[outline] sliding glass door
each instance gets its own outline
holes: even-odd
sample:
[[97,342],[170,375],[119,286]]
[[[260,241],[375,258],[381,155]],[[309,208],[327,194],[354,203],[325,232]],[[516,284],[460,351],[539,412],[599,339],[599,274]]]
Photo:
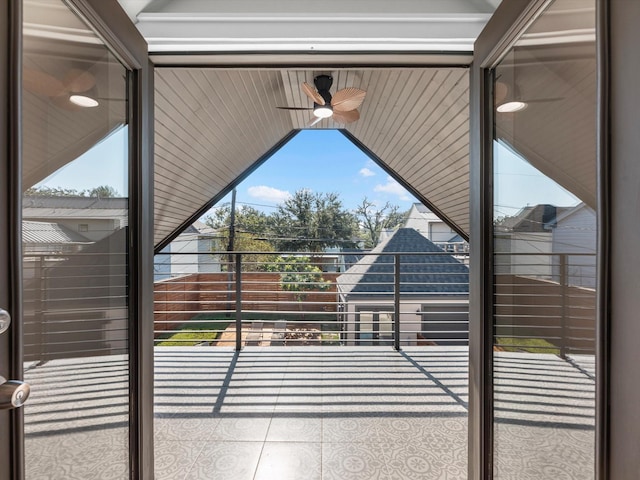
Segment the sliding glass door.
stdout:
[[477,42],[478,99],[483,104],[479,118],[482,165],[477,171],[484,184],[478,196],[485,203],[484,218],[477,230],[485,241],[484,251],[491,253],[481,266],[487,287],[477,296],[484,304],[481,353],[484,357],[484,396],[479,404],[485,421],[480,446],[473,452],[485,457],[484,469],[478,478],[594,479],[596,468],[596,368],[598,274],[598,241],[597,120],[596,0],[555,0],[522,2],[502,5],[495,13],[505,25],[496,20]]
[[26,478],[126,478],[129,466],[129,255],[129,174],[130,168],[127,70],[93,30],[61,0],[33,1],[24,1],[23,92],[23,195],[22,206],[24,324],[24,376],[34,392],[25,409],[25,452]]
[[142,353],[142,302],[145,298],[143,277],[148,273],[141,261],[145,244],[151,258],[149,215],[144,213],[150,199],[149,180],[143,176],[150,163],[145,141],[149,141],[148,103],[153,95],[142,95],[149,82],[146,44],[115,0],[26,0],[0,3],[9,15],[0,25],[9,57],[0,56],[8,84],[0,83],[8,101],[3,109],[10,121],[1,133],[11,147],[5,160],[9,176],[0,178],[5,197],[0,212],[0,226],[5,231],[0,241],[3,248],[0,285],[3,291],[1,308],[13,317],[8,330],[0,339],[1,375],[28,382],[31,393],[26,403],[0,412],[0,429],[6,442],[0,452],[0,478],[126,478],[146,474],[152,479],[151,442],[143,440],[152,436],[152,422],[142,423],[142,408],[151,411],[151,403],[144,403],[139,373],[151,366],[152,354],[145,363]]

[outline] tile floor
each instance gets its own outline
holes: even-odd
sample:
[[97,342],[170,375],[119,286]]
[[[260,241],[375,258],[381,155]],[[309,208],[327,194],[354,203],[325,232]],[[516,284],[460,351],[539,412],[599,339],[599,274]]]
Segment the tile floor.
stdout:
[[[227,480],[348,479],[465,479],[467,475],[467,350],[463,347],[408,347],[398,353],[387,347],[246,347],[239,355],[227,348],[203,347],[179,348],[156,348],[155,397],[155,464],[157,480],[218,479]],[[99,480],[127,478],[127,358],[112,356],[50,361],[39,366],[30,365],[25,377],[32,383],[32,396],[25,408],[27,480]],[[593,479],[593,357],[563,360],[553,355],[515,354],[503,352],[496,355],[496,479]]]
[[467,353],[465,348],[454,348],[395,352],[389,348],[291,347],[247,347],[238,356],[231,350],[213,349],[203,350],[196,356],[183,350],[163,350],[156,363],[156,479],[304,480],[353,479],[460,479],[466,477]]

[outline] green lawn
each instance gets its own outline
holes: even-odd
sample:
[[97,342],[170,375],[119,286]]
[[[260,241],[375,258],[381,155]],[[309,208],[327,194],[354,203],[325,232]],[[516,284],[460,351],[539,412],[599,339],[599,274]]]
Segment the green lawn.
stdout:
[[177,332],[167,332],[159,333],[156,337],[156,346],[193,346],[205,341],[213,341],[219,337],[220,332],[212,332],[215,330],[225,330],[231,321],[223,315],[218,315],[198,314],[192,318],[190,322],[185,323],[174,330],[184,330]]
[[[188,322],[174,329],[181,331],[173,332],[159,332],[156,337],[156,346],[193,346],[205,342],[215,341],[221,334],[213,330],[223,330],[236,320],[233,315],[229,316],[219,313],[201,313],[196,315]],[[318,327],[322,330],[335,330],[337,327],[335,323],[336,313],[307,313],[302,320],[298,314],[285,314],[277,312],[266,312],[262,313],[243,313],[243,321],[257,320],[265,322],[273,322],[277,320],[294,321],[301,320],[308,323],[318,323]],[[323,344],[338,344],[338,334],[323,334]]]
[[559,348],[544,339],[530,338],[496,337],[495,341],[497,346],[501,347],[502,351],[515,352],[544,353],[559,354]]

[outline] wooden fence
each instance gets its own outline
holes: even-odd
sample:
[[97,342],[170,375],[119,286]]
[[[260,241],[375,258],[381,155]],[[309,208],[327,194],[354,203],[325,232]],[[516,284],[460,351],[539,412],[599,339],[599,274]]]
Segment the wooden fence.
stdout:
[[[234,274],[222,273],[194,273],[154,283],[154,313],[155,331],[171,329],[202,312],[234,310],[236,299]],[[330,282],[325,290],[297,292],[283,291],[279,273],[263,272],[242,272],[242,310],[257,311],[274,311],[336,312],[337,289],[335,280],[339,274],[333,273],[322,273],[323,280]]]

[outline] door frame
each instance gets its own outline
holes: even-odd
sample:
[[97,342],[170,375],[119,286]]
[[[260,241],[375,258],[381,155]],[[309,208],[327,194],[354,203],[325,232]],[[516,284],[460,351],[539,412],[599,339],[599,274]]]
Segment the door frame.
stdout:
[[[21,172],[19,159],[21,154],[21,98],[20,93],[21,87],[22,3],[10,0],[0,0],[0,44],[7,46],[0,50],[0,110],[3,116],[0,126],[0,164],[2,168],[0,172],[0,307],[8,311],[12,318],[12,322],[8,330],[0,336],[0,375],[8,379],[23,380],[22,363],[12,362],[13,357],[22,357],[22,315],[21,222]],[[0,435],[10,441],[0,443],[0,477],[8,473],[16,475],[8,478],[22,478],[24,474],[23,427],[23,414],[22,409],[0,411]]]
[[[153,66],[148,57],[147,43],[116,0],[61,0],[72,10],[84,17],[129,71],[130,165],[129,178],[129,370],[130,426],[129,431],[130,479],[153,478],[153,103]],[[0,270],[0,304],[11,313],[13,320],[9,331],[0,337],[0,376],[22,380],[22,329],[21,292],[22,288],[21,253],[21,163],[22,113],[21,109],[22,79],[22,2],[18,0],[0,0],[0,44],[8,46],[0,51],[0,109],[4,116],[0,133],[0,163],[3,167],[0,173],[0,264],[9,266]],[[11,440],[0,445],[0,478],[24,479],[24,429],[22,408],[0,412],[0,435]]]
[[[468,463],[470,480],[493,479],[493,242],[492,238],[493,198],[492,144],[494,119],[493,102],[493,85],[490,71],[526,28],[547,6],[551,0],[510,0],[501,3],[474,44],[474,59],[471,65],[470,80],[470,325],[469,352],[469,442]],[[597,162],[598,232],[597,253],[598,259],[596,325],[596,379],[595,480],[608,479],[609,412],[607,406],[609,402],[609,297],[610,231],[608,106],[608,13],[606,0],[594,0],[596,9],[597,89]]]

